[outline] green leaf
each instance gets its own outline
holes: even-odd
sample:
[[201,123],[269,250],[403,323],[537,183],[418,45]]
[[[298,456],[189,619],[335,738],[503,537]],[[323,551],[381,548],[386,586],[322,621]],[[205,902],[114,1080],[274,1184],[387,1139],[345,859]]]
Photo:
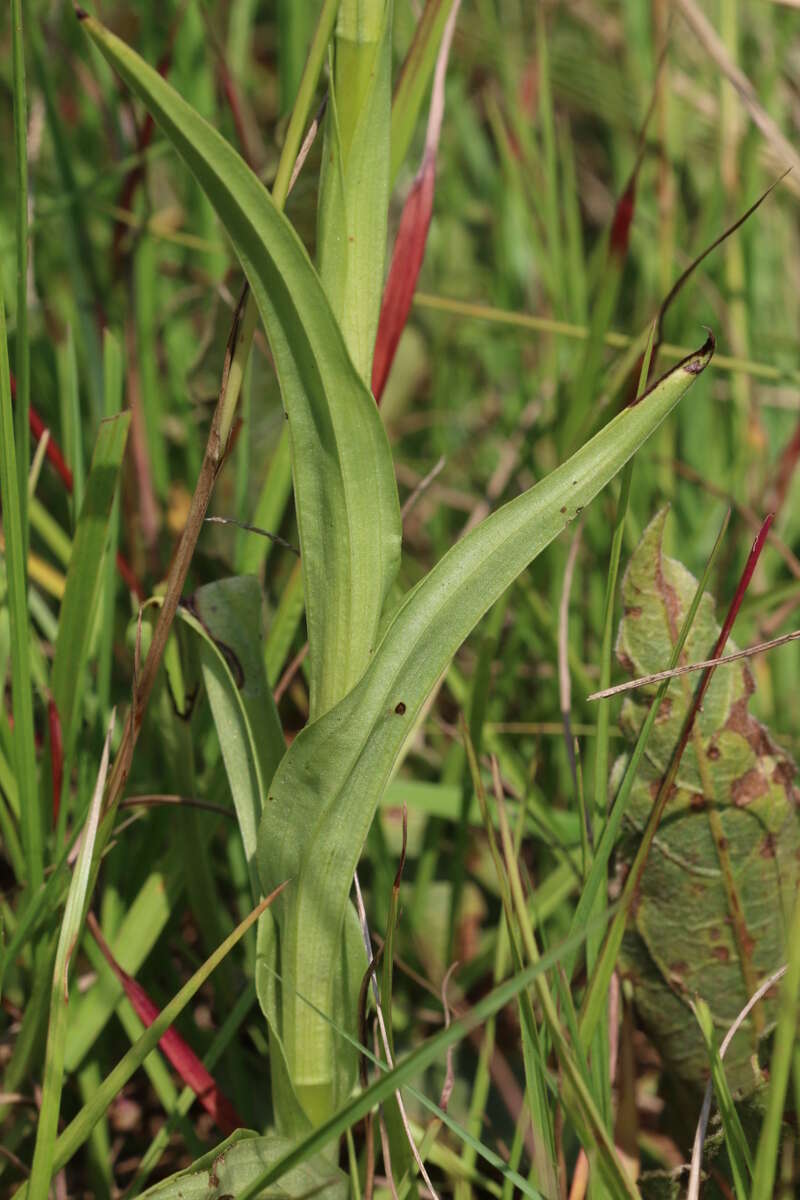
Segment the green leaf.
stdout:
[[261,897],[255,861],[257,831],[264,799],[277,766],[286,748],[273,696],[265,675],[263,646],[262,597],[258,580],[252,576],[239,576],[209,584],[197,590],[186,604],[180,607],[177,614],[201,639],[200,661],[203,678],[217,732],[253,886],[253,901]]
[[82,931],[92,868],[92,862],[109,762],[110,746],[114,722],[113,715],[106,738],[93,796],[82,834],[79,853],[67,896],[56,952],[52,983],[44,1072],[44,1081],[29,1188],[30,1200],[47,1200],[54,1167],[55,1149],[63,1081],[69,998],[68,977],[71,958]]
[[750,1182],[753,1170],[753,1162],[751,1152],[729,1088],[720,1054],[711,1011],[703,999],[698,999],[694,1005],[698,1025],[702,1033],[710,1063],[713,1082],[722,1121],[726,1144],[738,1200],[748,1200]]
[[384,281],[389,191],[390,126],[391,122],[392,0],[342,0],[334,40],[334,70],[329,96],[321,171],[317,237],[320,277],[360,378],[369,384]]
[[97,605],[104,577],[103,567],[109,534],[112,507],[130,423],[130,412],[125,412],[101,422],[74,540],[60,612],[52,675],[52,693],[61,720],[64,747],[65,779],[70,775],[65,765],[71,760],[80,719],[86,667]]
[[[471,1009],[421,1044],[397,1063],[393,1069],[382,1074],[367,1088],[351,1099],[319,1128],[314,1130],[299,1142],[277,1163],[237,1196],[236,1200],[254,1200],[270,1185],[296,1164],[321,1151],[396,1091],[424,1073],[432,1064],[443,1061],[448,1048],[455,1045],[512,1001],[541,975],[582,943],[585,931],[581,931],[577,936],[568,938],[559,947],[497,986]],[[530,1183],[509,1168],[500,1156],[458,1126],[451,1117],[422,1092],[415,1091],[415,1100],[433,1113],[524,1194],[537,1200],[541,1195]],[[13,1200],[22,1200],[19,1194]]]
[[[706,1045],[689,1007],[694,995],[706,1000],[717,1028],[726,1032],[761,980],[785,961],[787,929],[797,886],[800,833],[792,784],[795,764],[747,710],[754,685],[748,664],[743,661],[717,669],[712,678],[644,870],[631,925],[622,943],[620,962],[633,984],[638,1011],[670,1068],[682,1078],[700,1084],[709,1072]],[[682,564],[662,554],[665,509],[651,521],[629,563],[622,589],[624,610],[616,653],[627,670],[639,676],[662,668],[669,659],[697,583]],[[651,810],[653,791],[666,771],[690,702],[693,687],[685,676],[671,682],[649,738],[623,823],[622,862],[632,860]],[[736,1035],[724,1060],[731,1090],[753,1089],[761,1080],[751,1061],[760,1040],[775,1023],[775,1000],[764,999]],[[703,594],[684,652],[687,662],[706,659],[719,633],[712,596]],[[655,688],[642,688],[622,706],[620,724],[633,740],[647,713]],[[624,757],[615,766],[611,789],[625,767]]]
[[358,680],[376,645],[379,616],[399,564],[401,529],[396,485],[386,433],[370,393],[354,367],[318,277],[299,238],[251,170],[215,130],[125,44],[88,16],[82,21],[89,36],[143,102],[189,166],[221,218],[247,276],[263,320],[275,362],[289,424],[298,525],[300,534],[310,651],[311,713],[324,712]]
[[331,1015],[333,979],[329,947],[339,946],[352,875],[377,804],[414,721],[449,660],[493,602],[601,489],[667,415],[711,358],[711,342],[659,381],[639,403],[623,411],[575,455],[529,491],[501,508],[450,550],[432,571],[409,593],[392,618],[362,680],[335,709],[300,732],[275,775],[259,833],[259,868],[265,889],[277,878],[294,881],[274,912],[279,927],[281,974],[291,985],[283,994],[281,1035],[297,1087],[321,1088],[333,1084],[335,1051],[329,1023],[314,1014],[307,1003]]
[[[143,1200],[218,1200],[237,1195],[255,1179],[292,1149],[293,1142],[277,1135],[260,1136],[251,1130],[237,1130],[234,1134],[186,1169],[162,1181],[142,1194]],[[345,1173],[329,1161],[318,1156],[293,1166],[269,1192],[269,1196],[289,1200],[295,1197],[320,1196],[328,1200],[348,1200],[349,1181]]]

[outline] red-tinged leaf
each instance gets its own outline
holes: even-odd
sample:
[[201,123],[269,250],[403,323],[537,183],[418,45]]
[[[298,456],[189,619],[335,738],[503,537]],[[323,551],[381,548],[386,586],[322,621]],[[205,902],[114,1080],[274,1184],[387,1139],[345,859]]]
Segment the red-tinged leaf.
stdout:
[[782,508],[800,458],[800,424],[798,424],[791,438],[784,448],[779,458],[774,475],[774,480],[769,496],[769,506],[776,512]]
[[59,816],[63,777],[63,748],[61,722],[55,701],[51,697],[48,701],[48,720],[51,762],[53,824],[55,828]]
[[402,332],[406,324],[423,259],[432,212],[435,182],[435,156],[426,154],[403,209],[381,308],[372,369],[372,389],[376,402],[380,401]]
[[[246,1124],[198,1057],[181,1036],[170,1027],[159,1041],[159,1046],[186,1085],[194,1091],[203,1106],[212,1117],[220,1130],[227,1135]],[[159,1017],[159,1010],[142,986],[118,964],[104,938],[94,915],[90,913],[86,920],[97,944],[113,972],[124,988],[127,997],[140,1019],[147,1028]]]
[[376,404],[380,402],[401,335],[406,324],[423,259],[432,214],[435,183],[436,161],[444,109],[444,89],[447,63],[461,0],[456,0],[448,18],[437,58],[422,162],[404,206],[382,302],[373,361],[371,385]]
[[609,246],[611,255],[621,262],[627,255],[630,232],[635,207],[636,185],[639,164],[637,163],[628,183],[617,203],[611,227]]
[[[72,493],[73,485],[73,477],[72,472],[65,460],[59,446],[50,435],[46,449],[46,457],[59,475],[68,492]],[[29,408],[29,427],[37,443],[47,430],[46,424],[32,405]],[[15,378],[11,374],[11,387],[12,397],[16,397],[16,389]]]

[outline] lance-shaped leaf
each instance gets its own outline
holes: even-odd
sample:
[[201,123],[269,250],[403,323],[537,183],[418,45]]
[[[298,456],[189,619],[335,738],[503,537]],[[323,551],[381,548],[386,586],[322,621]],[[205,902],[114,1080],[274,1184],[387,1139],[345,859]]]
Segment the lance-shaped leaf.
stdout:
[[331,1015],[335,972],[330,947],[340,945],[351,879],[374,812],[397,757],[425,700],[454,653],[485,613],[527,565],[538,555],[599,492],[665,417],[709,361],[714,344],[710,341],[657,383],[638,404],[623,411],[577,453],[529,491],[504,506],[453,547],[404,600],[390,622],[363,678],[341,703],[298,735],[275,774],[259,832],[258,858],[263,888],[276,878],[292,877],[291,904],[280,903],[275,912],[280,942],[280,968],[283,981],[280,1035],[297,1089],[332,1087],[334,1042],[330,1024],[312,1010]]
[[[747,710],[754,685],[749,666],[744,660],[717,669],[710,682],[642,876],[632,924],[622,944],[621,964],[632,981],[638,1011],[671,1070],[696,1084],[708,1077],[708,1053],[689,1004],[696,995],[704,999],[720,1032],[726,1032],[761,980],[785,961],[786,932],[798,879],[800,828],[794,763]],[[665,509],[651,521],[627,568],[622,593],[624,609],[616,650],[624,667],[637,675],[649,674],[666,664],[697,584],[682,564],[662,554]],[[623,825],[622,862],[631,860],[678,739],[694,688],[685,675],[671,683],[650,736]],[[774,1022],[774,1002],[766,999],[734,1038],[724,1063],[732,1089],[751,1089],[758,1081],[750,1059]],[[688,662],[706,659],[719,634],[712,597],[704,594],[683,653]],[[654,688],[643,689],[623,705],[620,722],[629,736],[636,737]],[[619,780],[625,760],[620,758],[611,777]]]
[[83,17],[84,28],[104,55],[141,99],[191,169],[221,219],[245,271],[263,319],[278,374],[290,432],[297,517],[301,543],[310,656],[312,712],[323,712],[357,681],[375,646],[381,609],[399,564],[401,530],[398,499],[388,440],[369,391],[355,369],[316,272],[292,226],[277,209],[263,185],[229,144],[133,51],[91,17]]
[[254,576],[236,576],[200,587],[179,610],[179,616],[201,637],[200,666],[220,745],[250,874],[254,901],[260,899],[255,861],[257,829],[266,792],[286,747],[273,697],[266,678],[263,656],[263,630],[260,586]]

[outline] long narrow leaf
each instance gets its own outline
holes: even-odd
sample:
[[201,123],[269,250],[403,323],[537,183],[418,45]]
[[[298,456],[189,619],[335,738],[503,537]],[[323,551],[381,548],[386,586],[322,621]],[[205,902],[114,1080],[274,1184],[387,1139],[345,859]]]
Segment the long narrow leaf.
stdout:
[[53,664],[52,693],[61,723],[64,749],[65,773],[67,779],[81,712],[84,678],[94,619],[103,581],[103,567],[110,526],[113,501],[130,423],[130,412],[124,412],[101,423],[81,511],[76,530],[61,610]]
[[[507,504],[451,549],[402,604],[390,624],[362,680],[335,709],[305,729],[294,742],[276,774],[259,833],[259,869],[265,891],[281,878],[295,879],[291,905],[279,904],[275,914],[280,926],[282,972],[324,1013],[331,1013],[330,946],[340,944],[351,878],[378,802],[409,731],[444,667],[489,607],[534,558],[605,485],[668,414],[712,357],[712,340],[659,381],[638,404],[623,411],[568,461],[523,495]],[[331,1076],[334,1051],[329,1028],[289,991],[284,992],[282,1038],[297,1081],[308,1087],[323,1086]]]
[[[399,564],[401,530],[398,499],[388,441],[370,393],[355,370],[316,273],[298,237],[253,172],[215,130],[125,44],[87,15],[83,26],[96,45],[143,102],[189,166],[222,219],[247,276],[264,321],[276,365],[289,424],[311,656],[311,711],[323,711],[358,679],[376,643],[380,613]],[[338,680],[340,663],[350,663],[349,677]],[[328,679],[335,681],[337,691],[327,694]]]
[[109,761],[110,745],[114,722],[113,715],[105,742],[93,797],[83,832],[75,870],[69,889],[56,952],[51,994],[49,1023],[45,1061],[45,1077],[29,1189],[30,1200],[47,1200],[52,1172],[63,1079],[68,1007],[68,975],[71,956],[81,934],[93,855]]

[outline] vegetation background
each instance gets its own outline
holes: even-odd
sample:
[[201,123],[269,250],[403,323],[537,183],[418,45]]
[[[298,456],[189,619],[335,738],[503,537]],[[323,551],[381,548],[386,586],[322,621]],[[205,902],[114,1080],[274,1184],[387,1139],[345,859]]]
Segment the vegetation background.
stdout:
[[[751,218],[703,261],[666,311],[658,374],[715,331],[718,353],[686,399],[636,457],[623,536],[623,565],[650,519],[668,502],[667,550],[701,576],[728,505],[733,514],[708,584],[724,613],[764,514],[777,515],[734,631],[743,646],[792,630],[800,602],[799,387],[800,12],[790,0],[463,1],[448,67],[434,209],[416,296],[381,405],[406,513],[401,582],[406,589],[485,514],[541,479],[618,408],[636,358],[629,354],[681,273],[785,171],[794,167]],[[80,721],[67,784],[77,814],[91,796],[112,707],[129,704],[137,645],[137,600],[160,592],[198,477],[242,276],[220,224],[192,176],[89,43],[68,4],[30,3],[25,12],[30,259],[26,285],[31,403],[52,440],[34,463],[30,510],[30,655],[41,796],[53,795],[52,661],[68,560],[101,418],[124,407],[133,414],[110,531],[127,574],[114,573],[110,550],[102,568],[102,601],[75,687]],[[423,719],[369,836],[360,872],[371,927],[380,938],[389,924],[407,804],[409,841],[400,886],[392,1015],[397,1048],[409,1051],[443,1026],[442,981],[453,964],[448,1006],[459,1013],[510,972],[498,878],[475,799],[459,718],[464,713],[484,769],[496,758],[541,950],[558,946],[570,930],[581,887],[581,819],[562,716],[558,641],[568,658],[572,726],[589,807],[605,808],[595,782],[599,706],[586,700],[603,673],[604,609],[619,489],[612,486],[514,584],[459,653]],[[149,705],[125,794],[142,802],[120,812],[91,907],[117,959],[161,1009],[252,906],[216,728],[193,655],[176,643]],[[272,182],[319,6],[291,0],[155,3],[98,2],[95,11]],[[262,584],[266,668],[289,739],[308,717],[305,639],[287,470],[278,450],[283,421],[279,391],[263,336],[257,332],[231,451],[216,483],[210,513],[234,522],[203,526],[184,593],[233,574],[257,574]],[[519,1009],[512,1003],[454,1050],[448,1111],[460,1132],[443,1128],[428,1147],[430,1171],[443,1189],[504,1196],[518,1185],[496,1166],[514,1157],[524,1180],[531,1170]],[[129,1194],[178,1169],[221,1140],[219,1130],[199,1106],[174,1114],[182,1081],[156,1054],[122,1089],[55,1185],[60,1196]],[[3,968],[0,1063],[8,1071],[0,1104],[0,1194],[13,1195],[30,1165],[37,1126],[55,924],[33,934]],[[217,1046],[214,1078],[251,1129],[271,1123],[266,1034],[252,987],[254,943],[246,936],[175,1024],[200,1057]],[[697,1098],[678,1093],[627,1005],[616,1104],[618,1137],[643,1171],[671,1171],[689,1160]],[[74,1117],[139,1033],[140,1023],[88,932],[74,956],[62,1119]],[[12,372],[19,342],[11,20],[1,17],[4,171],[0,179],[0,283],[6,306]],[[0,921],[6,946],[23,919],[10,685],[0,719]],[[754,660],[753,710],[791,754],[800,742],[799,642]],[[315,141],[285,209],[313,256],[322,138]],[[423,151],[424,109],[392,190],[390,241]],[[397,77],[424,5],[395,0],[392,58]],[[581,1196],[576,1134],[557,1117],[560,1187]],[[12,636],[7,593],[0,611],[0,670],[8,679]],[[446,1076],[443,1056],[414,1085],[437,1102]],[[632,218],[628,244],[608,240],[623,197]],[[609,706],[608,762],[622,745],[618,700]],[[791,1145],[777,1171],[787,1197],[797,1188]],[[51,868],[65,842],[67,816],[54,814]],[[431,1122],[418,1097],[405,1096],[415,1130]],[[364,1132],[357,1125],[349,1148],[363,1169]],[[569,575],[566,635],[558,630]],[[715,1186],[734,1195],[721,1166]],[[243,525],[281,535],[277,544]]]

